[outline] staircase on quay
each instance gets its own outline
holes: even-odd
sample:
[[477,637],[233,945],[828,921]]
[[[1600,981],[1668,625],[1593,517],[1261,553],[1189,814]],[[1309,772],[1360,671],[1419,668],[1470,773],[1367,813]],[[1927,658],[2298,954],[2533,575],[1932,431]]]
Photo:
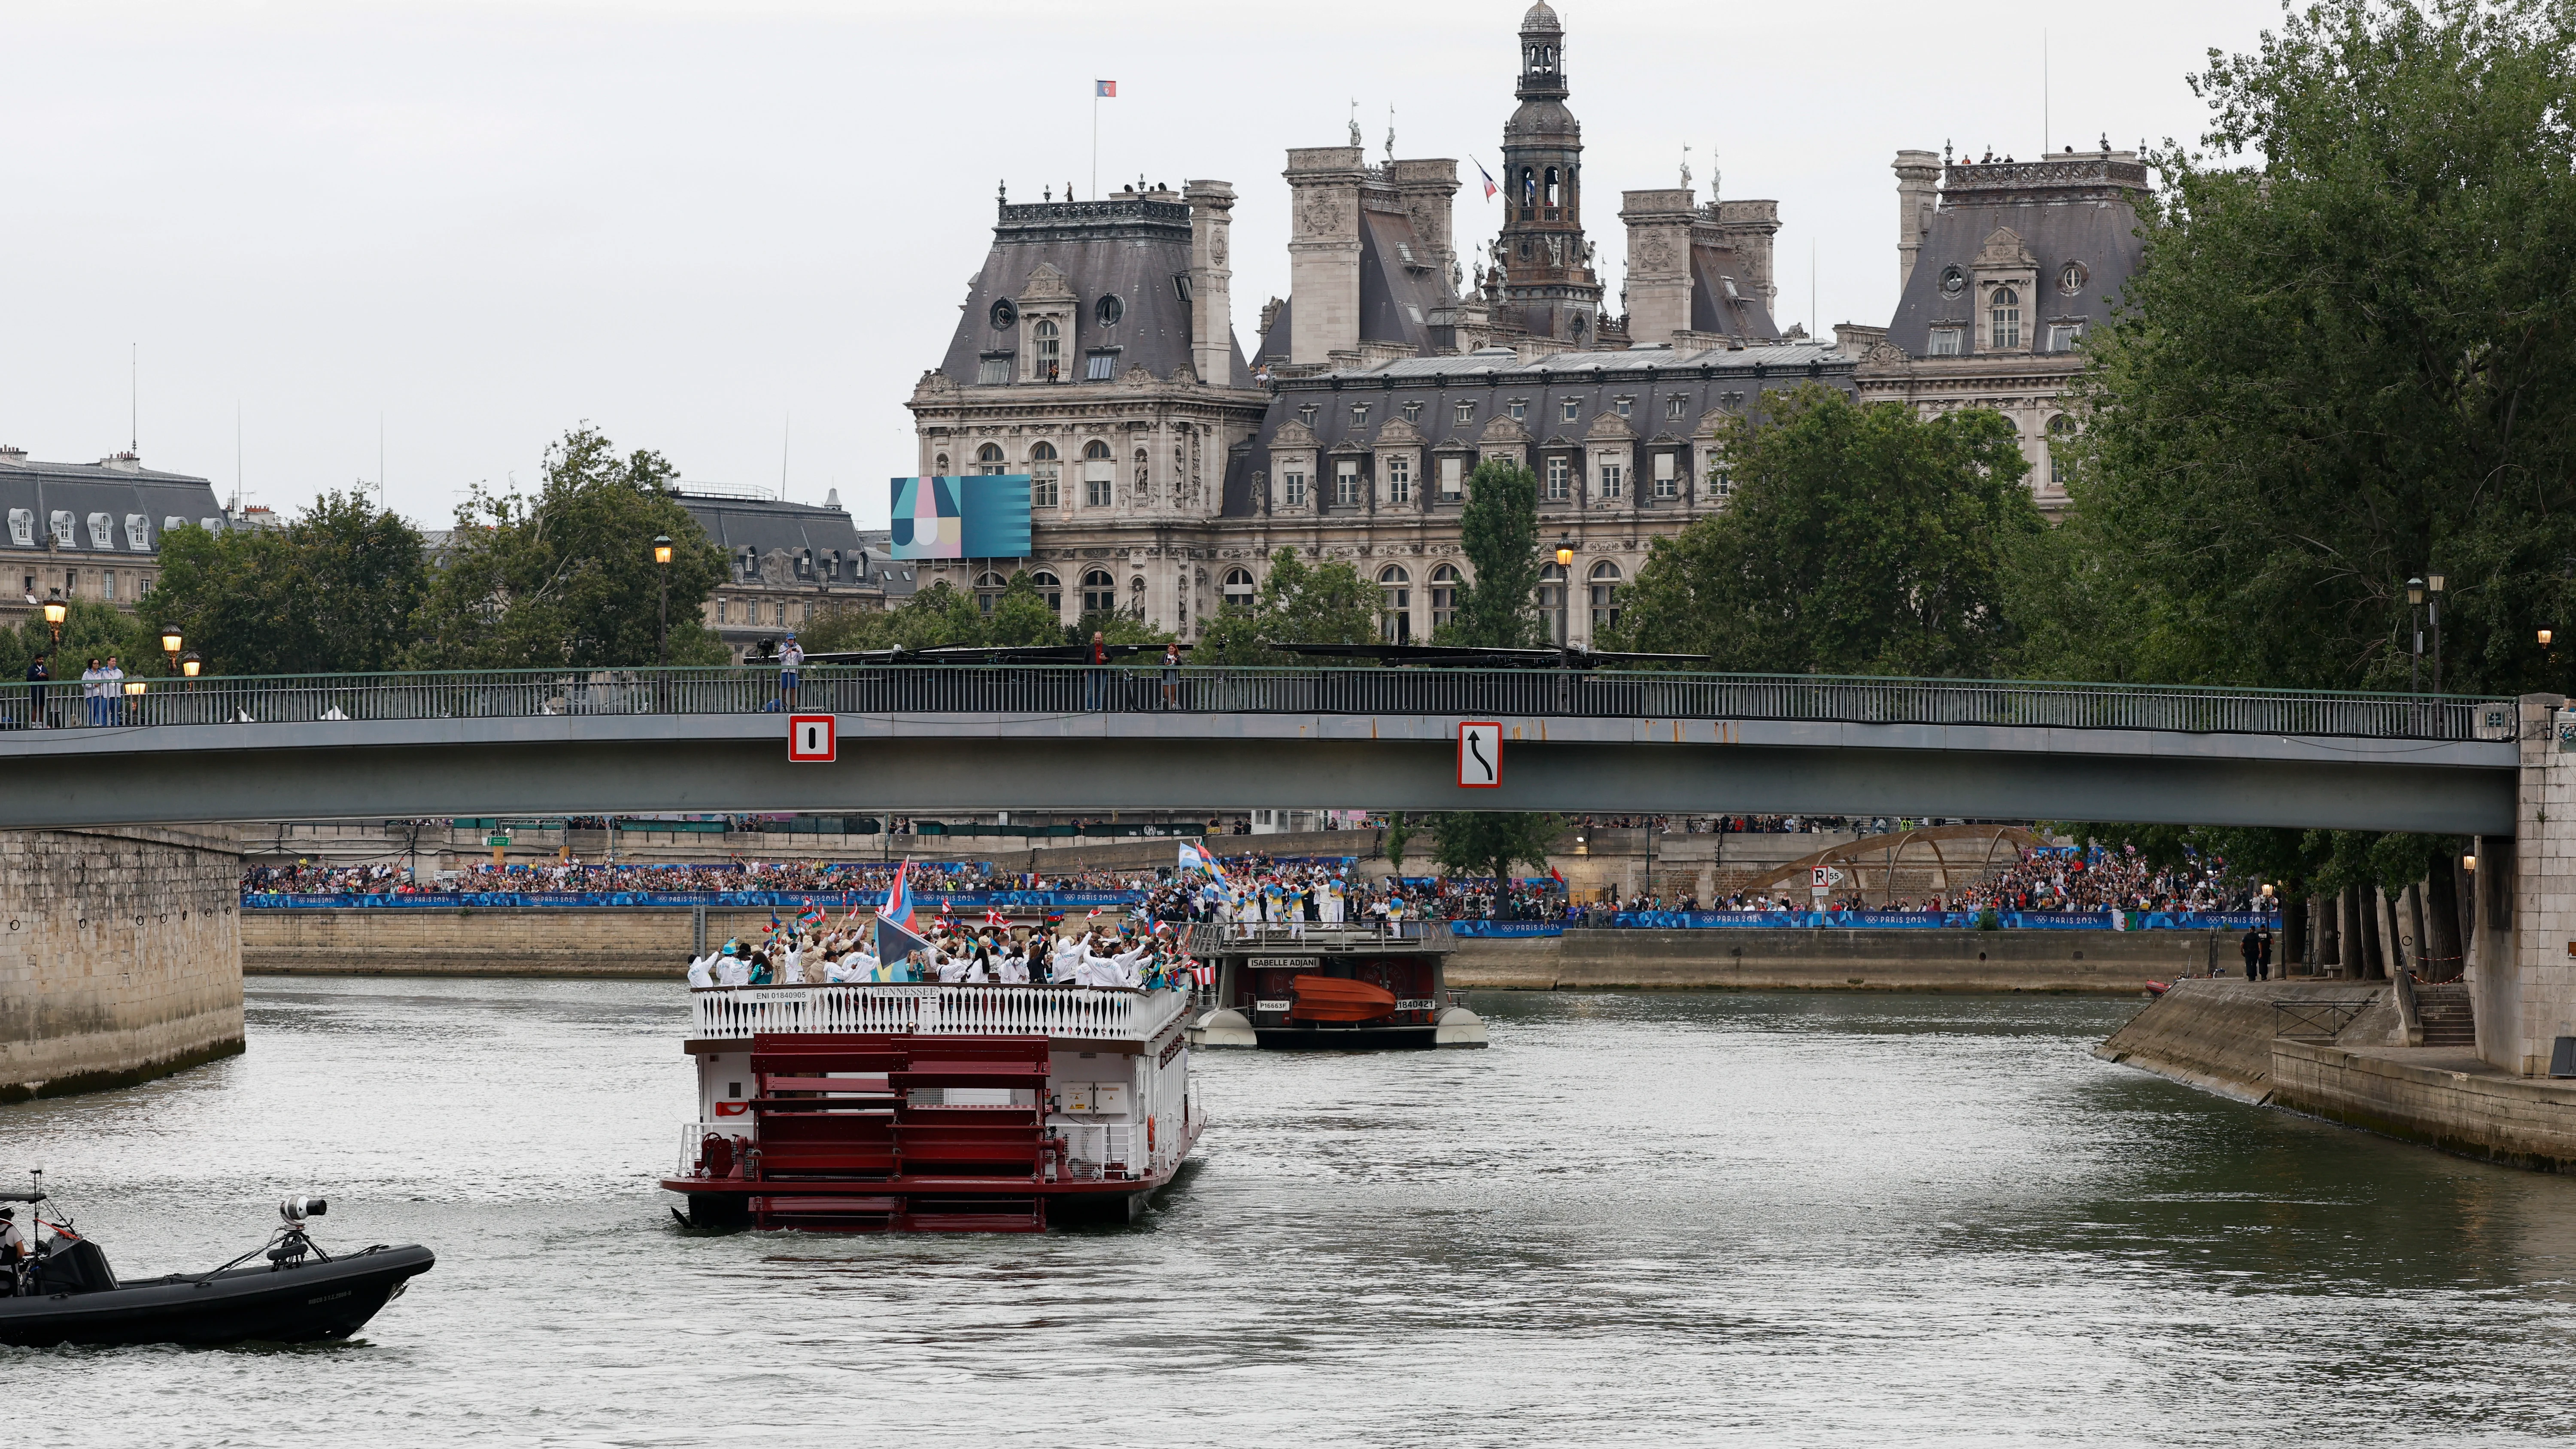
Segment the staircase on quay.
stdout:
[[2423,1044],[2427,1047],[2448,1046],[2473,1047],[2476,1042],[2474,1011],[2467,984],[2463,981],[2439,984],[2415,984],[2414,991]]

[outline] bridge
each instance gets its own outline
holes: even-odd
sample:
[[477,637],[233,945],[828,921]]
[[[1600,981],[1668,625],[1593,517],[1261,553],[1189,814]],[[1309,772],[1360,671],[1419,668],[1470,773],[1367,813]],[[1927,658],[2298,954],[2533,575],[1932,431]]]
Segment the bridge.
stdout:
[[[503,814],[786,811],[1194,809],[1275,802],[1326,802],[1371,808],[1921,815],[1989,819],[2089,819],[2514,835],[2523,714],[2514,702],[2414,695],[1562,669],[1184,668],[1168,685],[1158,669],[869,664],[808,668],[791,706],[774,670],[750,668],[512,671],[128,681],[123,694],[94,702],[59,684],[41,710],[25,684],[0,685],[0,751],[19,786],[0,795],[0,827]],[[1453,755],[1461,721],[1498,722],[1505,751],[1499,789],[1459,789]],[[840,746],[832,763],[791,763],[786,714],[834,715]]]

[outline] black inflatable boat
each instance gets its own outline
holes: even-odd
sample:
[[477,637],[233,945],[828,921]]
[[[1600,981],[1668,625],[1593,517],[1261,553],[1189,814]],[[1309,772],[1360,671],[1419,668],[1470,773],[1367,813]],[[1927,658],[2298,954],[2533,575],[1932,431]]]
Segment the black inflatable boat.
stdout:
[[[425,1246],[377,1246],[333,1257],[306,1236],[305,1218],[327,1210],[322,1199],[298,1197],[280,1205],[284,1223],[269,1244],[215,1270],[120,1282],[99,1246],[61,1222],[38,1219],[40,1243],[0,1270],[0,1308],[0,1344],[37,1347],[60,1345],[212,1344],[254,1340],[297,1342],[345,1338],[362,1326],[436,1260]],[[40,1192],[0,1195],[0,1202],[42,1202],[46,1195]]]

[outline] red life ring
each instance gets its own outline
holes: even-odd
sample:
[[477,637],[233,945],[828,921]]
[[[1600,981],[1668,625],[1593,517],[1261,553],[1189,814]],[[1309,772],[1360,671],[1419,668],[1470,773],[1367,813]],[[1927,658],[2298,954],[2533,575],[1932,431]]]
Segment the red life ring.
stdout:
[[747,1101],[725,1100],[716,1103],[716,1116],[721,1117],[741,1116],[747,1113],[751,1104]]

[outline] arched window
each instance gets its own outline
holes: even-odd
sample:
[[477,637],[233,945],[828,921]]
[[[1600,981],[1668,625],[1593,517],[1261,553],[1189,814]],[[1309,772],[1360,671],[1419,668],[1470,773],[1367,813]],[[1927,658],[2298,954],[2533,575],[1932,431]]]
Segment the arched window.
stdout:
[[1060,498],[1060,465],[1057,451],[1051,443],[1039,439],[1030,449],[1031,500],[1033,508],[1057,508]]
[[1622,579],[1621,571],[1615,563],[1605,560],[1593,565],[1589,573],[1590,587],[1590,617],[1593,637],[1597,640],[1603,632],[1616,626],[1620,615],[1619,592]]
[[1390,566],[1381,571],[1378,580],[1382,592],[1381,637],[1385,642],[1400,644],[1410,642],[1410,603],[1411,593],[1409,572],[1401,566]]
[[977,576],[973,586],[980,612],[987,615],[991,614],[1001,593],[1006,586],[1006,580],[997,572],[987,571]]
[[1063,594],[1059,579],[1052,572],[1041,570],[1030,575],[1031,581],[1051,612],[1061,615]]
[[1113,576],[1105,569],[1093,568],[1085,571],[1082,577],[1082,608],[1085,613],[1113,613],[1119,605]]
[[1094,439],[1085,444],[1082,456],[1087,460],[1106,460],[1112,456],[1111,449],[1105,441]]
[[2021,345],[2021,311],[2017,292],[2011,287],[1996,288],[1990,300],[1989,346],[1996,349],[2018,349]]
[[1567,569],[1551,561],[1543,566],[1535,593],[1537,603],[1543,615],[1548,619],[1559,643],[1564,639],[1567,619]]
[[935,455],[934,464],[934,475],[945,476],[949,475],[950,462],[949,455],[945,453]]
[[2077,431],[2074,419],[2070,415],[2060,414],[2050,418],[2046,426],[2050,457],[2050,481],[2052,485],[2063,486],[2068,476],[2067,463],[2059,445],[2071,442]]
[[1521,174],[1521,185],[1524,207],[1536,205],[1537,189],[1536,174],[1532,168],[1524,167]]
[[1226,570],[1222,584],[1222,602],[1225,607],[1246,610],[1253,606],[1255,595],[1255,584],[1252,574],[1244,568],[1236,567]]
[[1008,471],[1004,450],[996,443],[987,442],[979,447],[977,454],[977,470],[980,475],[1003,475]]
[[1042,381],[1055,381],[1060,377],[1061,343],[1059,328],[1053,320],[1042,318],[1033,324],[1031,333],[1034,345],[1035,378]]
[[1457,592],[1463,581],[1460,571],[1452,565],[1443,564],[1436,567],[1431,577],[1431,597],[1432,623],[1435,630],[1452,622],[1455,612]]
[[1560,204],[1558,169],[1552,166],[1545,169],[1545,203],[1551,207]]

